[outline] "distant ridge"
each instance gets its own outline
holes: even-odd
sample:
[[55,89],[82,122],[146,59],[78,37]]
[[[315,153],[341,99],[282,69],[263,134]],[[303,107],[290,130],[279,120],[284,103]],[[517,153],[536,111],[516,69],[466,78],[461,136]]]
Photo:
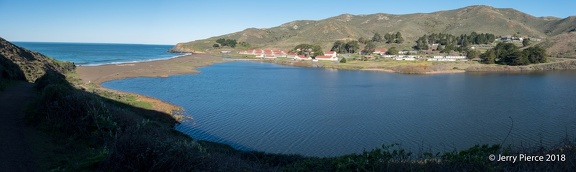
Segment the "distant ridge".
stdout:
[[250,28],[234,33],[213,37],[206,39],[177,44],[171,51],[184,52],[204,51],[211,48],[218,38],[234,39],[251,44],[254,48],[272,48],[289,49],[301,43],[311,43],[320,45],[325,49],[329,49],[335,40],[355,40],[361,37],[371,38],[375,32],[383,34],[390,32],[401,32],[406,41],[405,44],[413,44],[417,37],[432,33],[468,34],[472,32],[483,33],[490,33],[501,36],[518,34],[524,36],[545,39],[569,31],[576,26],[576,15],[562,19],[554,17],[536,17],[511,8],[497,8],[481,5],[476,5],[457,9],[427,13],[421,13],[398,15],[380,13],[368,15],[358,15],[344,14],[321,20],[298,20],[286,23],[276,27],[262,29]]

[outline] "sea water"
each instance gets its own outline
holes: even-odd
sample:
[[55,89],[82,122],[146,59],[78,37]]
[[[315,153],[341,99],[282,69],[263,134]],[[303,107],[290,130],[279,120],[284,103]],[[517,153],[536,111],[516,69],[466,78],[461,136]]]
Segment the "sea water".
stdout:
[[59,60],[73,62],[77,65],[83,65],[92,66],[108,64],[115,64],[137,62],[157,60],[168,59],[184,55],[182,54],[169,53],[168,50],[174,46],[172,45],[156,45],[134,44],[121,44],[99,43],[62,43],[40,42],[12,42],[16,45],[30,50],[35,51]]

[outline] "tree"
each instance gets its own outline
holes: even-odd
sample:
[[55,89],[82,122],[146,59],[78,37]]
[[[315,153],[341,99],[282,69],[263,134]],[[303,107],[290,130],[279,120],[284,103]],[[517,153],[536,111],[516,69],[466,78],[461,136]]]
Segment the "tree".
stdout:
[[517,50],[515,50],[506,57],[505,61],[507,61],[507,64],[510,65],[526,65],[530,64],[530,62],[527,58],[521,51]]
[[384,40],[385,38],[387,44],[391,44],[390,43],[394,42],[395,38],[396,37],[390,34],[391,33],[386,33],[384,37]]
[[215,48],[220,48],[220,44],[216,43],[215,45],[214,43],[212,47]]
[[492,49],[481,55],[484,63],[497,63],[507,65],[526,65],[536,63],[541,63],[546,62],[546,54],[545,49],[538,46],[528,48],[522,51],[518,50],[520,49],[512,43],[499,43]]
[[351,53],[356,53],[359,49],[360,46],[358,41],[350,41],[348,42],[347,42],[345,46],[346,52]]
[[346,58],[342,58],[340,61],[340,63],[347,63],[347,59]]
[[479,54],[479,52],[475,50],[468,50],[466,54],[466,56],[469,60],[470,59],[476,58]]
[[320,46],[318,45],[302,44],[300,44],[293,48],[292,52],[296,52],[298,55],[302,55],[306,56],[315,57],[319,55],[323,55],[324,54]]
[[530,40],[526,39],[523,39],[522,43],[523,47],[527,47],[530,43]]
[[378,33],[374,33],[374,36],[372,37],[372,41],[377,42],[382,42],[382,40],[383,40],[381,35]]
[[334,51],[338,53],[343,53],[347,52],[346,49],[346,43],[342,41],[338,40],[339,41],[334,42],[333,47],[332,45],[331,51]]
[[492,49],[489,50],[485,52],[485,53],[481,55],[481,59],[483,63],[488,64],[494,64],[496,59],[496,55],[494,50]]
[[523,53],[526,58],[531,62],[529,63],[544,63],[547,61],[546,56],[546,50],[543,48],[539,46],[534,46],[536,47],[532,47],[524,49],[522,53]]
[[426,35],[423,35],[425,36],[419,38],[416,42],[417,43],[415,47],[414,45],[414,49],[419,50],[427,50],[429,49],[428,42],[426,39]]
[[370,42],[364,47],[363,52],[365,54],[370,54],[375,51],[376,45],[372,42]]
[[369,40],[363,37],[360,37],[358,40],[359,43],[366,44],[370,41]]
[[226,41],[226,45],[231,47],[234,48],[236,47],[237,43],[237,41],[233,39],[227,39]]
[[396,36],[396,41],[395,42],[399,44],[403,43],[404,41],[404,39],[399,31],[398,33],[397,31]]
[[216,42],[222,45],[224,45],[226,42],[227,41],[223,38],[219,38],[221,39],[217,39]]
[[219,38],[221,39],[217,39],[216,42],[220,44],[220,47],[227,46],[229,46],[233,48],[236,46],[237,42],[235,39],[229,39]]
[[398,55],[398,51],[396,47],[391,47],[386,53],[386,54],[391,55]]

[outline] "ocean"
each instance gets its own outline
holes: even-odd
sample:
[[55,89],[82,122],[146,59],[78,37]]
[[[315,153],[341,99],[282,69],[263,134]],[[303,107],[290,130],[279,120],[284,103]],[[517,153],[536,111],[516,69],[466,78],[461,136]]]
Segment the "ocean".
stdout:
[[174,46],[172,45],[156,45],[134,44],[122,44],[100,43],[62,43],[40,42],[13,42],[15,45],[34,51],[38,52],[58,60],[73,62],[77,65],[93,66],[109,64],[116,64],[148,61],[168,59],[181,56],[186,54],[170,53],[167,51]]

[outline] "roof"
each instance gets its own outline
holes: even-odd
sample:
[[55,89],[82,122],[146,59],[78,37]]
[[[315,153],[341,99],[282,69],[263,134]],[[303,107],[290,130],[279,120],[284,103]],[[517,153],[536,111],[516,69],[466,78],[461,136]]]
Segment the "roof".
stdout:
[[375,49],[375,52],[387,52],[387,49],[383,48],[379,48],[381,49]]

